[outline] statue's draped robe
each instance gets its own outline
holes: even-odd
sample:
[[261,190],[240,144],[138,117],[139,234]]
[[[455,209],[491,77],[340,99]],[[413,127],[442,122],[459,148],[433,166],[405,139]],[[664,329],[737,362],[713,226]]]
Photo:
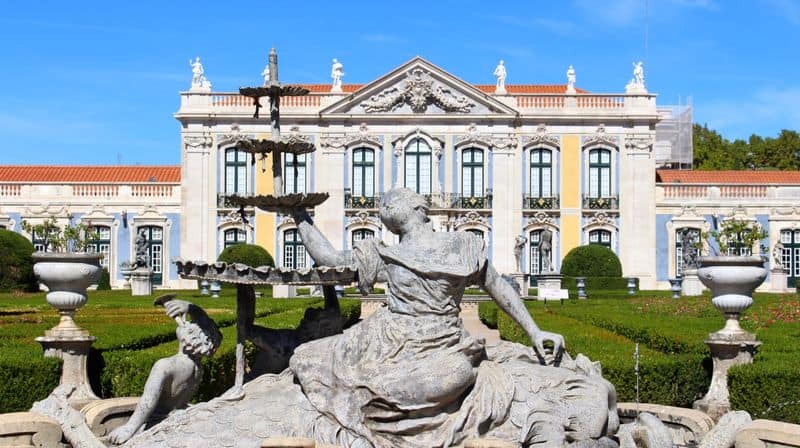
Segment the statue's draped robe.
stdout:
[[375,239],[359,242],[351,255],[359,275],[359,288],[365,291],[378,281],[388,282],[387,305],[341,334],[303,344],[295,350],[288,369],[280,375],[265,375],[245,385],[245,397],[238,401],[213,400],[176,413],[160,425],[130,441],[130,447],[158,443],[168,446],[194,446],[192,440],[216,446],[257,447],[261,437],[302,436],[341,446],[366,447],[445,447],[459,444],[467,437],[496,437],[528,445],[559,446],[569,441],[600,437],[617,426],[613,387],[600,377],[599,368],[581,356],[574,361],[566,355],[560,367],[541,366],[529,347],[504,342],[490,347],[466,333],[458,316],[460,299],[467,285],[478,283],[487,266],[483,241],[470,233],[435,233],[435,244],[415,251],[399,246],[387,247]]

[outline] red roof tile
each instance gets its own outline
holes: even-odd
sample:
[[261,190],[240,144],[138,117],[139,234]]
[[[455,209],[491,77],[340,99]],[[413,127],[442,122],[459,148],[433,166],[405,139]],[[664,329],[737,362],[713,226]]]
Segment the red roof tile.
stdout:
[[656,181],[664,183],[709,184],[800,184],[800,171],[738,171],[734,170],[712,171],[686,170],[657,170],[656,175]]
[[11,182],[94,183],[128,183],[151,182],[176,183],[181,181],[181,166],[175,166],[48,166],[36,166],[9,165],[0,167],[0,182]]
[[[312,93],[330,93],[331,89],[331,84],[291,84],[307,89]],[[365,85],[363,84],[343,84],[342,87],[343,92],[347,93],[351,93],[359,89]]]

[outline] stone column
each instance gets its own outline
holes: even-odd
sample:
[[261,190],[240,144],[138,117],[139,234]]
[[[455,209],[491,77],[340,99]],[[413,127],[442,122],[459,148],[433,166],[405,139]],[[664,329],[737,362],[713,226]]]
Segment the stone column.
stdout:
[[208,260],[213,261],[216,254],[216,234],[215,223],[217,184],[215,174],[215,165],[212,154],[213,139],[210,134],[199,132],[187,133],[183,136],[183,160],[181,178],[181,204],[182,216],[180,232],[180,254],[182,258],[189,260]]
[[516,147],[512,146],[509,150],[493,150],[493,171],[492,230],[492,263],[500,273],[511,273],[516,271],[514,252],[514,238],[519,232],[519,221],[514,221],[515,213],[511,213],[512,210],[521,208],[517,197],[515,193],[513,172],[518,169],[519,165],[516,161]]

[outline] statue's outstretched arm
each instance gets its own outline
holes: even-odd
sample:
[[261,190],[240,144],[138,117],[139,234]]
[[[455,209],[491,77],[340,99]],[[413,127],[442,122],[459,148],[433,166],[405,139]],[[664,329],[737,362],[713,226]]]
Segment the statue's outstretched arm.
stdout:
[[553,353],[558,359],[564,347],[564,340],[561,335],[540,330],[525,306],[519,295],[514,289],[494,268],[491,264],[487,263],[482,276],[482,285],[502,310],[512,318],[526,333],[530,338],[534,348],[541,359],[544,359],[545,352],[544,341],[553,341]]
[[328,266],[340,266],[349,264],[348,258],[344,252],[336,250],[324,235],[314,226],[313,221],[305,209],[293,210],[293,215],[304,246],[317,265]]

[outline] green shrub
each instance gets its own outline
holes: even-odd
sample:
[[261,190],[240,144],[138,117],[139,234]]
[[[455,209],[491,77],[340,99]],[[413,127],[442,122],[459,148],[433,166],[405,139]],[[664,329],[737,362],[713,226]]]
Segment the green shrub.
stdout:
[[798,378],[797,367],[800,362],[800,357],[795,354],[781,359],[768,360],[756,359],[753,364],[732,367],[728,373],[728,386],[732,408],[749,412],[754,419],[758,418],[782,421],[800,425],[800,382]]
[[[360,296],[362,295],[360,291],[355,287],[346,287],[344,290],[345,295],[355,295]],[[381,288],[373,288],[371,292],[373,294],[384,294],[385,290]]]
[[37,284],[33,272],[33,263],[32,255],[34,248],[31,242],[18,233],[0,228],[0,291],[22,290],[29,291],[35,291]]
[[110,280],[110,276],[109,271],[105,268],[103,268],[101,274],[100,278],[97,285],[97,290],[111,290]]
[[340,312],[343,318],[345,328],[353,325],[359,321],[361,316],[361,300],[345,299],[340,299]]
[[[619,277],[600,277],[586,277],[585,282],[586,289],[588,294],[594,291],[602,290],[603,291],[617,291],[621,297],[627,294],[627,278]],[[575,277],[569,276],[564,276],[562,279],[562,288],[572,291],[577,291],[577,281]],[[638,277],[635,281],[638,289],[639,280]]]
[[20,412],[29,410],[34,402],[46,398],[59,383],[61,372],[61,360],[56,358],[44,358],[40,348],[37,352],[28,348],[16,350],[4,346],[3,355],[0,359],[0,376],[3,380],[0,389],[0,413]]
[[484,302],[480,302],[478,306],[478,312],[480,320],[488,327],[493,329],[497,329],[498,313],[500,313],[499,308],[495,302],[489,301]]
[[562,275],[574,277],[622,277],[621,263],[615,253],[608,248],[604,246],[596,244],[588,244],[590,245],[578,246],[571,250],[565,257],[562,263],[561,270]]
[[274,261],[271,255],[261,246],[248,244],[239,244],[226,247],[218,257],[218,261],[225,262],[230,264],[235,263],[241,263],[252,267],[269,266],[274,266]]

